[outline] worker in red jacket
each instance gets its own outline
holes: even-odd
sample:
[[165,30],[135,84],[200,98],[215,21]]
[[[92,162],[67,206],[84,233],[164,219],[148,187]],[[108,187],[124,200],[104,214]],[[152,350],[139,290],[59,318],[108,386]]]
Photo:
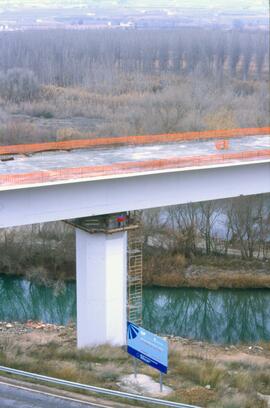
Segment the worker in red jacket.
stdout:
[[124,226],[125,221],[126,223],[127,218],[125,214],[121,214],[117,216],[116,219],[119,228]]

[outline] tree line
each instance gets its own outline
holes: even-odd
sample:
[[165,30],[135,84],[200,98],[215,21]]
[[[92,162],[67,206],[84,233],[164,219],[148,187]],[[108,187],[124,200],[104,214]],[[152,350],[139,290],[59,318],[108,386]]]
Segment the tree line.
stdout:
[[270,256],[270,194],[251,196],[246,197],[242,196],[231,199],[192,203],[143,212],[144,238],[145,244],[154,237],[154,246],[162,248],[172,253],[181,254],[190,259],[199,254],[204,253],[208,255],[217,254],[230,255],[230,249],[236,249],[242,259],[265,259]]
[[[250,261],[258,259],[262,261],[270,258],[270,194],[256,196],[242,197],[230,199],[187,204],[159,209],[146,210],[136,214],[141,223],[140,233],[144,240],[144,255],[147,265],[151,265],[149,258],[157,256],[155,251],[151,254],[151,247],[155,248],[165,264],[167,274],[173,256],[176,262],[171,264],[173,268],[183,267],[186,262],[193,262],[196,257],[215,255],[232,256],[231,249],[237,250],[239,259]],[[73,228],[62,222],[50,223],[5,229],[0,230],[0,273],[22,275],[34,280],[44,283],[75,278],[75,234]],[[155,269],[152,273],[156,273]]]
[[269,56],[268,33],[260,31],[249,32],[245,31],[235,31],[207,30],[199,28],[185,28],[178,30],[165,31],[133,30],[124,32],[116,30],[106,30],[72,31],[58,30],[31,32],[12,32],[0,34],[0,71],[4,73],[13,68],[32,70],[42,84],[53,84],[61,86],[86,86],[91,85],[91,77],[98,77],[102,83],[105,76],[120,73],[136,75],[141,74],[149,74],[168,73],[188,75],[193,74],[205,76],[215,76],[222,80],[223,76],[237,77],[245,80],[253,78],[261,79]]

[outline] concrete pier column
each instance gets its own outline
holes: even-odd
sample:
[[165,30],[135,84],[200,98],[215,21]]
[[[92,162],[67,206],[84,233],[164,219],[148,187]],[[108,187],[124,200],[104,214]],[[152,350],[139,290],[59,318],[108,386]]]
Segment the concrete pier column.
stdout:
[[111,234],[100,233],[90,234],[80,229],[76,228],[76,250],[77,272],[77,345],[80,348],[108,343],[112,345],[124,345],[126,341],[126,299],[127,277],[127,232],[119,232]]

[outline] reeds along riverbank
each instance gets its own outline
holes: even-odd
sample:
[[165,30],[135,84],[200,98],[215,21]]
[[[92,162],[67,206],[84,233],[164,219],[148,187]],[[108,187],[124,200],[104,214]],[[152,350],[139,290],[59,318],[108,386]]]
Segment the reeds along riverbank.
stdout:
[[194,258],[192,262],[188,262],[182,255],[170,255],[170,254],[155,256],[152,254],[146,258],[144,265],[144,286],[156,286],[176,288],[184,287],[213,289],[226,288],[244,289],[261,288],[270,288],[270,264],[269,260],[243,260],[239,257],[211,256],[199,256]]
[[233,273],[229,274],[225,272],[217,272],[215,276],[207,276],[207,274],[199,276],[193,276],[187,277],[174,273],[167,275],[157,276],[151,279],[151,283],[145,283],[145,286],[156,286],[172,288],[188,287],[191,288],[203,288],[210,289],[214,290],[222,288],[241,289],[255,289],[270,288],[270,275],[265,275],[255,276],[250,273],[245,274]]

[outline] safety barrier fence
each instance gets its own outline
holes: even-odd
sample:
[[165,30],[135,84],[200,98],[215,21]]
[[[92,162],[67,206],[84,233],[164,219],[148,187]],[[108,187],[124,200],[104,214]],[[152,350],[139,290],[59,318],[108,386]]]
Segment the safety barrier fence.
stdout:
[[270,127],[265,127],[261,128],[241,128],[225,130],[214,130],[198,132],[188,132],[172,134],[148,135],[138,136],[116,137],[92,139],[87,139],[44,143],[4,146],[0,146],[0,155],[19,154],[33,153],[60,150],[70,150],[105,146],[150,144],[159,143],[168,143],[184,141],[193,141],[228,138],[237,138],[246,136],[265,135],[270,134]]
[[173,158],[135,162],[116,163],[111,165],[105,165],[70,168],[65,168],[50,170],[44,170],[30,173],[10,174],[4,174],[0,175],[0,186],[9,185],[14,185],[31,184],[53,182],[64,180],[88,179],[105,176],[142,172],[154,171],[178,168],[207,166],[211,165],[228,163],[236,161],[259,160],[270,159],[270,148],[264,150],[246,151],[242,152],[232,153],[214,154],[202,156],[190,156],[178,158]]
[[17,376],[20,378],[26,378],[39,383],[46,383],[51,386],[59,386],[80,391],[92,393],[99,395],[106,396],[112,398],[122,399],[125,401],[136,401],[151,406],[155,405],[164,407],[185,408],[200,408],[200,407],[183,403],[179,403],[171,401],[149,397],[137,394],[128,393],[114,390],[107,389],[89,385],[56,378],[38,374],[24,371],[3,366],[0,366],[0,373],[11,374],[9,375]]

